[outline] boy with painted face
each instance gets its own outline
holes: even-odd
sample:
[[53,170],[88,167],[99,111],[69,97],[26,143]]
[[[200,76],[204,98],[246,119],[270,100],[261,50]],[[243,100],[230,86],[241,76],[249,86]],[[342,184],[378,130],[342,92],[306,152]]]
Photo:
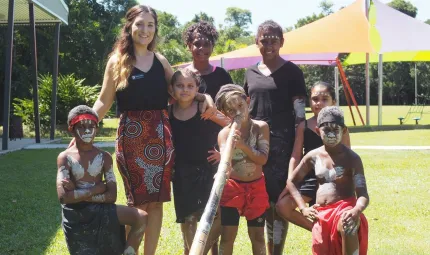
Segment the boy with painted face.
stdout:
[[[74,144],[58,155],[57,162],[58,169],[56,182],[58,198],[62,207],[62,225],[70,254],[86,254],[90,255],[97,254],[125,254],[129,255],[135,254],[143,236],[147,222],[147,215],[144,211],[134,208],[114,204],[116,200],[117,193],[116,180],[113,170],[111,154],[94,147],[93,142],[96,132],[98,120],[97,114],[88,106],[80,105],[71,110],[68,117],[69,130],[76,140]],[[126,242],[123,224],[131,226]]]
[[[342,143],[342,137],[346,131],[343,114],[339,108],[334,106],[328,106],[319,111],[316,131],[320,134],[324,145],[306,154],[287,181],[287,186],[297,205],[303,215],[312,220],[304,229],[312,229],[312,246],[313,254],[358,254],[362,255],[367,254],[368,234],[368,223],[363,213],[369,202],[363,167],[361,159],[358,155]],[[301,181],[313,168],[319,184],[316,196],[316,204],[311,207],[307,207],[298,189]]]
[[[230,84],[222,86],[216,97],[216,104],[217,108],[230,118],[240,120],[240,130],[235,133],[235,148],[233,152],[231,165],[233,169],[227,174],[229,178],[226,182],[220,202],[222,232],[220,246],[220,254],[232,254],[234,242],[237,234],[240,216],[245,216],[247,220],[248,230],[249,235],[252,245],[253,254],[266,254],[266,247],[264,237],[265,211],[269,208],[268,195],[266,191],[264,174],[262,166],[267,162],[269,149],[269,128],[266,122],[254,120],[250,118],[248,108],[248,100],[243,88],[237,85]],[[218,134],[218,142],[222,154],[231,126],[227,126]]]

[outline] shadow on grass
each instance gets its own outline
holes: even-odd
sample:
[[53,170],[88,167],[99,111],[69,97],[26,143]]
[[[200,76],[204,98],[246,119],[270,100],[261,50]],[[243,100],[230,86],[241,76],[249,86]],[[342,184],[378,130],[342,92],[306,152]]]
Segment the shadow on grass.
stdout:
[[57,149],[55,150],[23,150],[3,155],[0,156],[0,178],[3,182],[0,186],[0,199],[1,203],[0,218],[0,254],[44,254],[61,226],[61,208],[57,198],[55,181],[56,179],[56,159],[61,150]]

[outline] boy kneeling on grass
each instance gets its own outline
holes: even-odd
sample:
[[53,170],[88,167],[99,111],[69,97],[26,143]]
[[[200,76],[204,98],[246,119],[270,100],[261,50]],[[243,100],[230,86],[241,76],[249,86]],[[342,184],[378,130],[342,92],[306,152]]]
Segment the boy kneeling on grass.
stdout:
[[[147,213],[138,209],[115,204],[117,193],[116,181],[112,166],[112,159],[109,153],[94,147],[93,142],[96,132],[98,120],[97,114],[88,106],[81,105],[72,109],[68,116],[69,131],[74,137],[76,142],[71,147],[60,153],[57,159],[57,165],[58,169],[56,182],[58,198],[62,207],[62,225],[70,254],[89,255],[100,254],[125,254],[129,255],[136,254],[147,224]],[[125,242],[124,227],[121,225],[128,225],[132,227]]]
[[[306,154],[287,181],[287,187],[298,206],[303,216],[311,220],[305,229],[312,230],[312,248],[313,254],[329,255],[346,254],[362,255],[367,254],[368,238],[368,223],[363,213],[369,202],[363,167],[361,159],[356,153],[341,143],[343,135],[346,131],[343,114],[339,107],[329,106],[322,109],[318,115],[316,131],[320,134],[324,145]],[[316,196],[316,204],[311,207],[307,207],[298,189],[302,180],[313,168],[319,184]]]

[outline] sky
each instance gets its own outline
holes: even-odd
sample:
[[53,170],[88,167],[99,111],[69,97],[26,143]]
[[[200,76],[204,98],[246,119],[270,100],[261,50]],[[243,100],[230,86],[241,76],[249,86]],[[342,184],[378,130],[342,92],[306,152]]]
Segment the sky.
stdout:
[[[294,25],[298,19],[311,15],[320,13],[321,11],[318,6],[321,0],[205,0],[201,1],[193,0],[137,0],[142,4],[148,5],[158,10],[167,12],[176,16],[181,24],[184,24],[192,19],[197,13],[204,12],[213,17],[214,17],[216,25],[224,23],[226,9],[229,7],[238,7],[242,9],[250,10],[252,14],[252,25],[247,29],[254,33],[257,29],[258,25],[268,19],[272,19],[280,24],[284,28],[289,27]],[[418,14],[416,18],[423,21],[430,19],[430,0],[409,0],[418,10]],[[333,10],[335,11],[354,2],[354,0],[330,0],[334,5]],[[379,0],[387,4],[390,0]]]

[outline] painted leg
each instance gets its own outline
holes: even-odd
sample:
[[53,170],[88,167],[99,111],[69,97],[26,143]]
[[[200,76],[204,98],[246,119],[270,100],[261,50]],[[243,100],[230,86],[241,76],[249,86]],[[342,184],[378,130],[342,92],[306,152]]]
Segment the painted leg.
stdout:
[[233,249],[234,243],[238,230],[238,226],[223,226],[221,232],[221,239],[219,249],[219,254],[222,255],[232,255],[233,253]]
[[145,231],[147,224],[148,216],[146,212],[142,210],[135,208],[117,205],[117,211],[118,219],[120,224],[129,226],[129,230],[127,234],[127,240],[124,255],[133,255],[137,254],[138,249]]
[[264,236],[264,227],[248,227],[248,234],[252,244],[253,255],[266,255],[266,248]]
[[184,240],[184,254],[186,255],[188,254],[196,232],[197,224],[197,219],[196,215],[193,214],[185,218],[185,223],[181,223],[181,228]]
[[271,202],[270,207],[266,212],[266,222],[267,244],[268,254],[275,255],[282,254],[285,241],[288,229],[288,222],[281,217],[277,215],[275,208],[275,204]]
[[[278,215],[288,221],[309,231],[312,231],[313,222],[312,222],[305,217],[299,212],[296,210],[297,206],[297,205],[294,199],[290,196],[285,196],[281,199],[280,199],[276,205],[276,211]],[[308,203],[311,201],[311,198],[304,196],[302,196],[305,202]],[[288,232],[288,227],[287,225],[286,231]]]
[[144,245],[144,255],[154,255],[156,251],[161,230],[163,213],[163,203],[159,202],[152,202],[147,205],[148,220],[148,224],[145,232]]
[[359,248],[358,231],[360,224],[360,220],[359,218],[356,226],[353,231],[346,231],[343,226],[342,220],[339,221],[338,226],[338,233],[341,235],[342,239],[342,254],[345,255],[359,255]]

